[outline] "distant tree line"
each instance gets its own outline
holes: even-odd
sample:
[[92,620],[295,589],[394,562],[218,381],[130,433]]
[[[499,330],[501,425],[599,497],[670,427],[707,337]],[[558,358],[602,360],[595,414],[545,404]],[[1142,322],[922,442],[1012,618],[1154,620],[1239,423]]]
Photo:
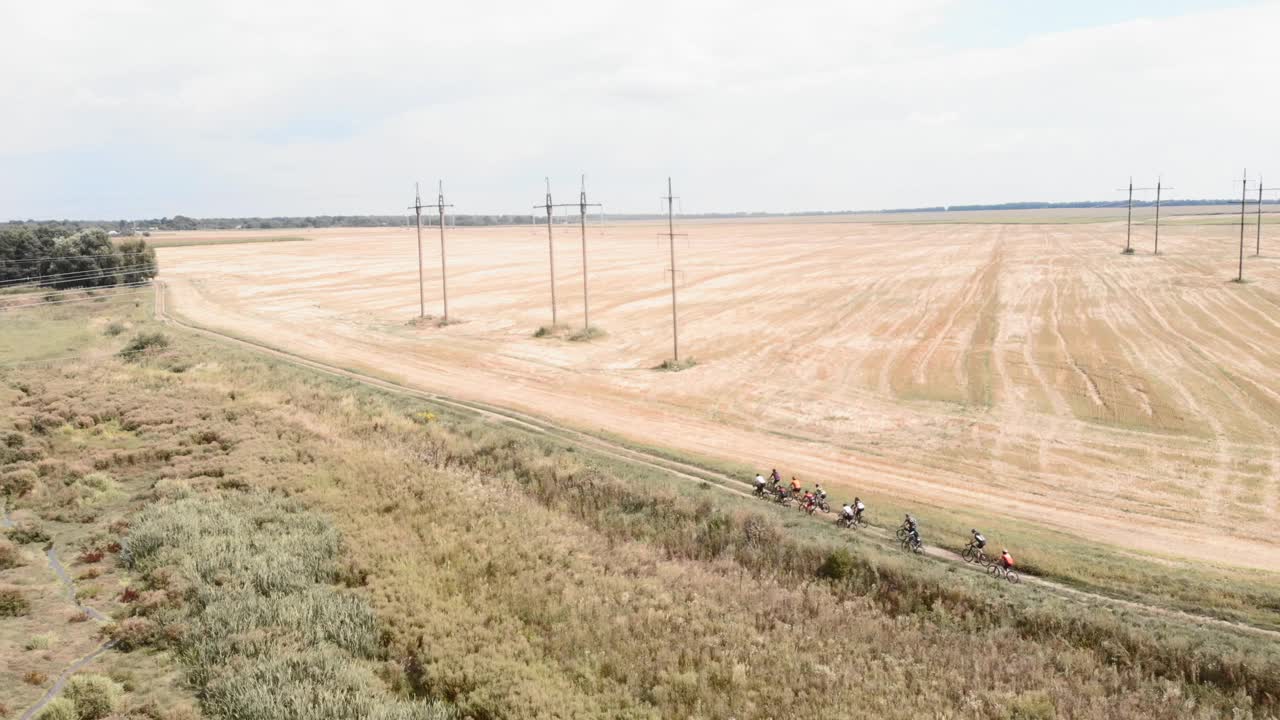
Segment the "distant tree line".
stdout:
[[0,227],[0,284],[11,286],[26,281],[36,285],[60,289],[104,287],[141,282],[154,277],[157,271],[155,253],[142,238],[126,238],[116,243],[102,228],[78,228],[63,224],[12,224]]
[[[149,235],[151,231],[170,231],[253,229],[281,229],[347,227],[400,227],[413,225],[412,215],[337,215],[204,218],[176,216],[134,220],[81,220],[11,221],[0,227],[55,228],[70,234],[89,228],[107,228],[119,236]],[[1127,199],[1102,201],[1043,202],[1038,201],[883,209],[869,211],[839,210],[783,212],[722,212],[681,214],[682,218],[728,219],[737,218],[899,213],[1048,209],[1118,208],[1127,206]],[[450,225],[467,226],[527,225],[533,222],[545,222],[545,216],[534,214],[460,214],[447,216]],[[1238,199],[1183,199],[1162,201],[1162,206],[1202,206],[1239,204]],[[609,214],[613,220],[649,220],[667,217],[659,213]],[[423,226],[436,222],[437,215],[424,213]],[[1134,199],[1135,208],[1155,205],[1152,201]],[[556,216],[555,222],[575,222],[574,217]],[[1280,203],[1280,199],[1265,201],[1269,204]]]

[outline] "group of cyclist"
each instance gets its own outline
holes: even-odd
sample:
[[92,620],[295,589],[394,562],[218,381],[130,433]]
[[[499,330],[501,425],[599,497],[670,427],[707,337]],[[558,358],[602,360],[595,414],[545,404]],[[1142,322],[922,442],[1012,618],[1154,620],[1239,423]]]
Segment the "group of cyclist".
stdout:
[[[772,497],[784,502],[791,499],[800,500],[800,507],[812,513],[814,509],[828,510],[827,494],[818,483],[812,491],[806,490],[796,477],[792,477],[789,485],[784,485],[778,470],[774,468],[767,479],[759,473],[755,478],[755,496],[763,498]],[[919,522],[908,512],[897,534],[904,548],[918,553],[924,551]],[[867,506],[856,496],[853,501],[842,504],[838,522],[847,527],[865,524],[864,515]],[[965,558],[980,562],[984,561],[987,538],[974,527],[971,540],[965,552]],[[993,563],[1007,572],[1013,569],[1015,561],[1007,549],[1002,549],[1001,554]]]
[[755,478],[755,496],[762,498],[772,498],[781,502],[798,501],[800,509],[812,513],[818,510],[829,513],[828,494],[817,482],[812,490],[805,489],[798,479],[793,476],[789,485],[783,484],[781,476],[776,468],[771,471],[768,481],[762,474],[757,474]]

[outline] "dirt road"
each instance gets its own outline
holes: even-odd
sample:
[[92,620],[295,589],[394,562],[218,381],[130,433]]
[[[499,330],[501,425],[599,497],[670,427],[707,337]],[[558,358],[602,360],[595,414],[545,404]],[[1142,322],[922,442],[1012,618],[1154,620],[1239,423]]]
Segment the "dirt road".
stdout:
[[[1161,232],[1162,256],[1122,257],[1123,225],[888,225],[776,221],[764,223],[698,222],[685,225],[692,237],[676,251],[681,263],[681,348],[700,364],[679,374],[649,370],[670,354],[670,312],[664,253],[650,225],[620,225],[592,233],[592,315],[610,335],[587,344],[532,338],[533,329],[550,321],[545,228],[460,229],[450,232],[450,310],[463,323],[408,325],[418,313],[416,251],[412,233],[404,230],[310,231],[311,242],[173,248],[158,251],[174,310],[203,324],[345,367],[362,368],[449,396],[513,408],[583,428],[615,432],[646,443],[791,473],[834,487],[868,491],[926,504],[982,508],[1136,549],[1280,570],[1280,547],[1269,538],[1280,503],[1280,259],[1250,260],[1250,285],[1231,284],[1234,250],[1231,227],[1181,226]],[[557,288],[562,322],[581,322],[580,249],[575,231],[557,229]],[[438,246],[426,245],[428,313],[439,306]]]

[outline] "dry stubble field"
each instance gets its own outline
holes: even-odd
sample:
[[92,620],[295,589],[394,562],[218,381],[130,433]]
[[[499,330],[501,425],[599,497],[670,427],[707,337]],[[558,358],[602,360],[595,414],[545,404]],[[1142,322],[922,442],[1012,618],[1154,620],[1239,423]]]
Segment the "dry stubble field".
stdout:
[[[1161,257],[1150,256],[1150,227],[1134,228],[1140,255],[1123,257],[1124,225],[1089,216],[1071,222],[1034,224],[1026,214],[1010,224],[845,222],[838,218],[683,222],[690,239],[679,242],[682,352],[700,364],[679,374],[651,370],[672,351],[666,251],[651,223],[620,224],[590,231],[592,319],[609,334],[586,344],[531,336],[550,319],[545,227],[451,228],[449,236],[450,312],[459,324],[413,326],[418,306],[414,234],[405,228],[289,231],[310,241],[159,249],[172,310],[209,328],[225,330],[307,356],[392,377],[451,396],[525,410],[576,426],[619,434],[636,441],[821,481],[840,499],[853,492],[1020,519],[1141,551],[1280,570],[1280,547],[1272,536],[1280,497],[1280,252],[1247,261],[1248,285],[1233,284],[1237,228],[1181,217],[1161,230]],[[582,322],[581,254],[576,227],[555,229],[560,321],[573,326]],[[424,229],[427,313],[439,313],[439,257],[436,231]],[[238,232],[193,234],[203,238],[251,237]]]

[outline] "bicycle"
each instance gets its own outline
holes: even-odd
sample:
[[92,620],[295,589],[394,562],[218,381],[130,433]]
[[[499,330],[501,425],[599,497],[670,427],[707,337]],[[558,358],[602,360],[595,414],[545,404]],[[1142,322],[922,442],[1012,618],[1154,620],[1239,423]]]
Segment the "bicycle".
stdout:
[[962,552],[961,557],[967,562],[986,566],[991,562],[989,557],[985,555],[984,550],[975,544],[970,542]]
[[865,528],[869,526],[862,513],[857,513],[852,517],[846,517],[842,514],[837,519],[837,524],[846,529],[855,529],[859,527]]
[[901,546],[904,551],[911,552],[918,554],[923,554],[924,550],[922,540],[917,536],[908,534],[902,541]]
[[1007,568],[999,562],[992,562],[988,567],[988,573],[995,578],[1002,578],[1013,584],[1017,584],[1021,581],[1018,573],[1011,568]]

